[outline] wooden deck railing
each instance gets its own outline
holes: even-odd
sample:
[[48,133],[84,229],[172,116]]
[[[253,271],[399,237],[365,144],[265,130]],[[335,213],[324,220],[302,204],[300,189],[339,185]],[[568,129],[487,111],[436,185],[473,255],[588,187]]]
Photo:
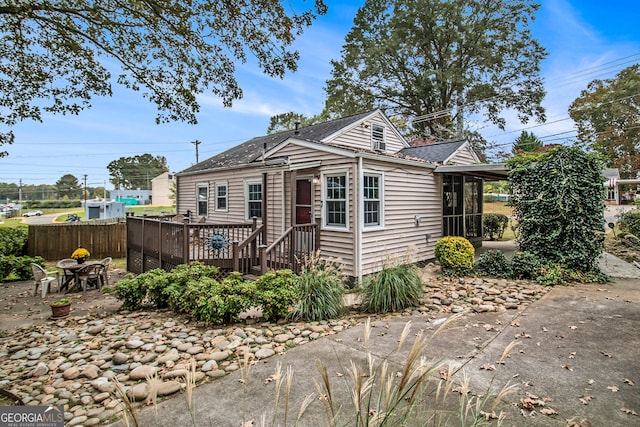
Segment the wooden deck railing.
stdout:
[[232,242],[233,269],[243,274],[247,274],[252,272],[253,267],[260,265],[258,257],[259,255],[258,247],[263,245],[262,244],[264,225],[262,225],[255,229],[244,241],[240,242],[236,240]]
[[301,225],[295,225],[286,230],[284,234],[277,239],[269,246],[262,246],[260,249],[260,274],[264,274],[269,270],[275,270],[287,268],[297,273],[301,270],[302,262],[304,258],[319,248],[319,228],[317,224],[305,224]]
[[251,223],[235,224],[185,223],[173,221],[167,218],[127,217],[127,271],[138,274],[157,268],[170,270],[181,264],[197,261],[217,266],[224,270],[233,270],[245,274],[262,274],[271,269],[280,269],[287,268],[299,273],[302,259],[319,248],[318,224],[296,225],[290,228],[272,244],[267,246],[264,240],[264,225],[258,226],[256,219]]

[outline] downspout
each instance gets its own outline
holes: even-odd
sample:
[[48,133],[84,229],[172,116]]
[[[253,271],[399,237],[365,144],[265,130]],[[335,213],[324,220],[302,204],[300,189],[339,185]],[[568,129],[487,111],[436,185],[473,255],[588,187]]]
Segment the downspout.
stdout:
[[360,284],[362,281],[363,270],[362,267],[362,231],[363,227],[362,222],[362,216],[360,213],[360,208],[363,198],[363,189],[361,184],[362,180],[363,158],[359,156],[356,171],[356,178],[355,182],[357,199],[354,203],[354,209],[356,248],[355,260],[357,280]]
[[281,179],[281,230],[280,234],[284,234],[286,227],[286,217],[285,213],[286,207],[286,195],[285,174],[285,170],[280,171]]

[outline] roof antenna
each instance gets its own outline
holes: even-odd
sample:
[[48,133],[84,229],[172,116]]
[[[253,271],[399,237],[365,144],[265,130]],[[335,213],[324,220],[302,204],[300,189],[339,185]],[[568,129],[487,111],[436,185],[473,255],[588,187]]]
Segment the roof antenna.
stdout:
[[299,134],[299,127],[301,123],[300,121],[296,121],[295,123],[295,127],[294,134],[297,135]]

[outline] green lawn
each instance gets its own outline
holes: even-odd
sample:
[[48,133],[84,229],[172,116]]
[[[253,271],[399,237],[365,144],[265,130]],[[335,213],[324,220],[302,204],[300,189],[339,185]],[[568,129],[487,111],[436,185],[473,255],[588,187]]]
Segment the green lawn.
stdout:
[[[484,202],[483,207],[483,211],[485,214],[490,213],[496,213],[505,215],[511,218],[512,212],[512,208],[506,205],[506,202]],[[510,220],[506,230],[505,231],[503,236],[502,241],[513,240],[515,237],[514,231],[511,228],[517,225],[517,221]]]

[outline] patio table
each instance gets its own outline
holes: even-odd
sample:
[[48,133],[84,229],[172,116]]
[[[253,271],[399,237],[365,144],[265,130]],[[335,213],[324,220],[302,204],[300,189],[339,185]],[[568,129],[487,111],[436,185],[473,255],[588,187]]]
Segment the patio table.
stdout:
[[93,265],[102,264],[98,261],[88,261],[84,263],[80,264],[75,261],[69,261],[65,262],[58,262],[57,266],[63,269],[64,273],[62,283],[60,287],[60,292],[66,289],[66,293],[82,290],[79,285],[80,285],[80,281],[78,275],[79,270],[88,265]]

